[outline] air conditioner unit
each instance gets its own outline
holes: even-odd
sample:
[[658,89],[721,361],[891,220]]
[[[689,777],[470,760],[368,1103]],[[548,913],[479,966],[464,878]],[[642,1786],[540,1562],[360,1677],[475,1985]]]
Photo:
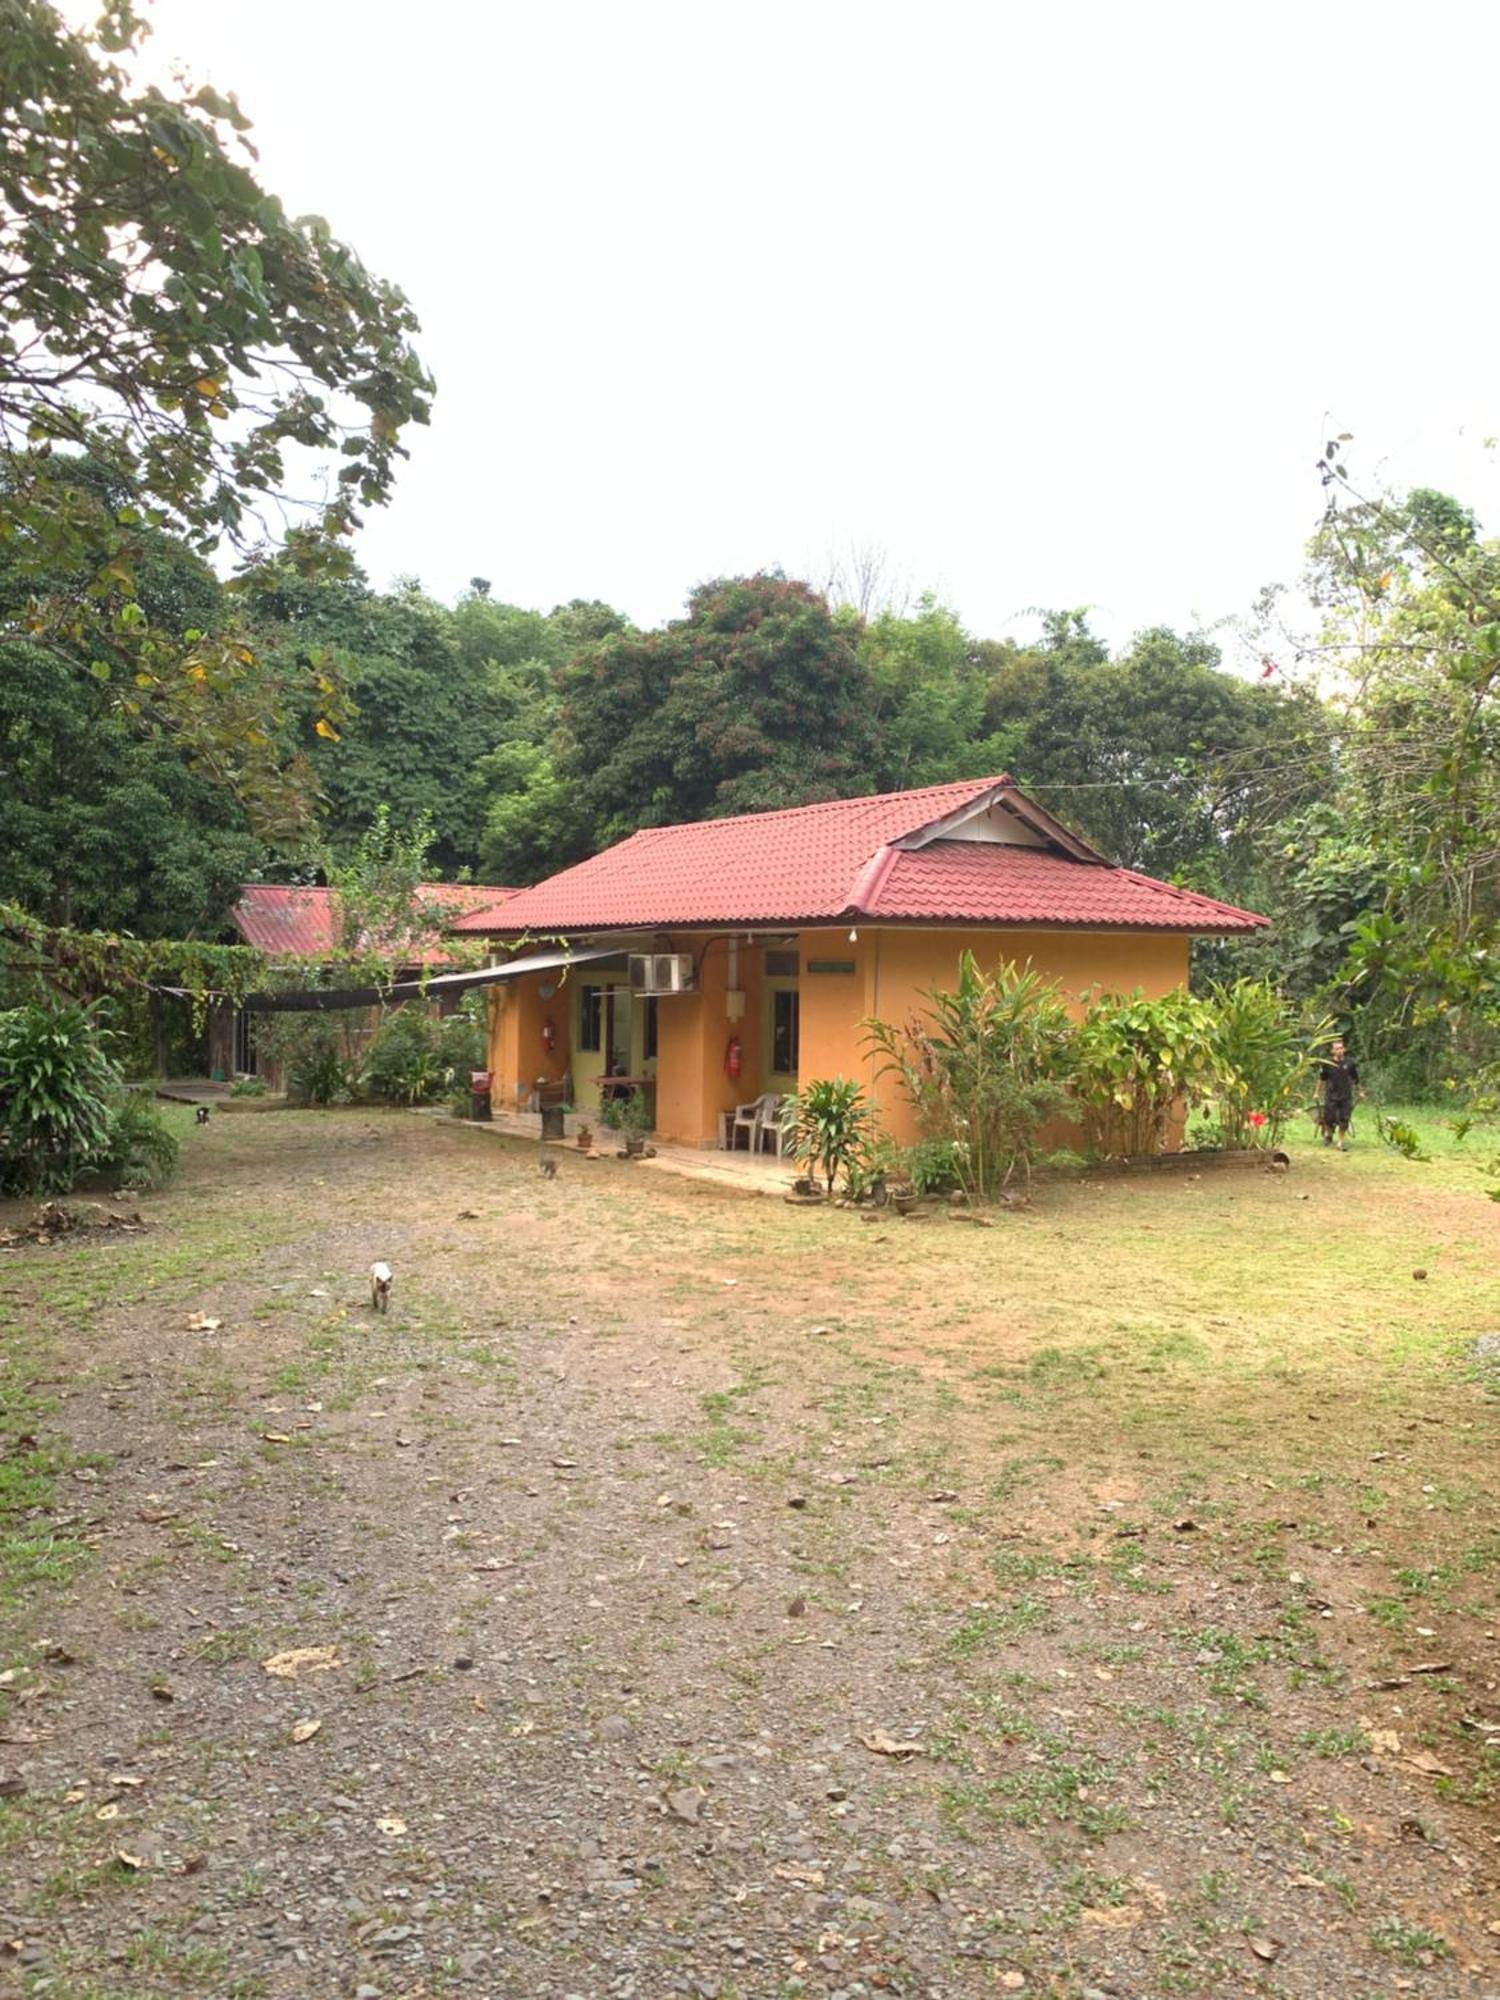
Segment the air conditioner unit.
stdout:
[[632,991],[646,997],[684,992],[693,989],[693,960],[689,954],[632,954],[629,958],[629,982]]

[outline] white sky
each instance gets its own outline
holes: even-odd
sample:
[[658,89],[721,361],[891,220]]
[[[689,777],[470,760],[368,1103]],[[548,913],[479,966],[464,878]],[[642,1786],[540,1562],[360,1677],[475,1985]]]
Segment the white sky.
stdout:
[[414,301],[439,390],[434,419],[358,550],[377,585],[408,572],[445,598],[480,573],[503,599],[544,607],[573,596],[602,597],[647,624],[675,615],[695,581],[775,563],[818,581],[850,545],[878,546],[913,589],[935,588],[980,635],[1029,630],[1026,607],[1088,604],[1115,643],[1143,624],[1212,622],[1244,610],[1262,583],[1292,579],[1321,502],[1314,467],[1325,432],[1349,430],[1362,476],[1447,487],[1500,527],[1500,464],[1484,442],[1500,429],[1492,268],[1493,92],[1500,11],[1470,4],[1085,5],[574,1],[157,0],[153,64],[183,59],[196,79],[234,90],[255,122],[265,181],[296,211],[315,210]]

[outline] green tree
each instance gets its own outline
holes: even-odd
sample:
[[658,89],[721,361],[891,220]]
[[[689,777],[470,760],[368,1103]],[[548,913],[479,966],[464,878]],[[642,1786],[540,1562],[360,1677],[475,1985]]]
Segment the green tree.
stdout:
[[875,744],[867,676],[859,659],[855,631],[834,619],[824,598],[802,583],[765,573],[707,584],[692,593],[686,617],[656,632],[617,634],[585,646],[558,676],[562,707],[556,773],[572,786],[579,807],[575,852],[584,852],[646,825],[765,809],[858,793],[872,786]]
[[128,67],[146,30],[130,0],[114,0],[95,27],[71,31],[47,0],[0,0],[0,533],[12,567],[35,583],[24,629],[56,653],[62,671],[93,671],[132,721],[172,731],[206,769],[235,788],[275,831],[296,827],[307,801],[284,754],[282,688],[239,634],[227,629],[153,630],[140,599],[136,575],[152,530],[169,529],[203,550],[225,539],[245,549],[263,540],[262,505],[284,503],[297,454],[334,453],[341,462],[330,493],[286,540],[300,564],[327,567],[364,508],[386,499],[407,423],[426,421],[432,387],[409,343],[416,322],[400,291],[370,274],[319,218],[291,219],[255,177],[247,121],[231,97],[138,85]]

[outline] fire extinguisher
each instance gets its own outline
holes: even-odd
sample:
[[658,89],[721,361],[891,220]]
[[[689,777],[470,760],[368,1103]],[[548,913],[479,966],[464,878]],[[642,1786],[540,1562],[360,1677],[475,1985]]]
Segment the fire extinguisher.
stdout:
[[724,1065],[725,1073],[731,1080],[738,1079],[741,1073],[742,1061],[741,1043],[738,1037],[731,1037],[728,1042],[725,1055]]
[[556,1029],[553,1020],[549,1017],[544,1022],[541,1029],[541,1039],[544,1049],[549,1053],[554,1049],[556,1042]]

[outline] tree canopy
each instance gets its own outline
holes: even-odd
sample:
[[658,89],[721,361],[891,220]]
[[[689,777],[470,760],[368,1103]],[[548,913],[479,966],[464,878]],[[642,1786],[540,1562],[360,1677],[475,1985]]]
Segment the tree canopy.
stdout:
[[[432,386],[411,345],[416,319],[399,290],[371,274],[319,217],[292,218],[257,178],[248,121],[234,100],[207,88],[167,90],[137,82],[134,64],[146,27],[130,0],[114,0],[94,27],[72,30],[45,0],[0,0],[0,558],[29,593],[7,624],[53,654],[60,672],[93,674],[131,726],[168,732],[277,837],[306,826],[306,768],[288,748],[286,680],[260,661],[225,604],[212,624],[152,623],[138,580],[158,535],[205,553],[225,543],[250,556],[277,538],[307,571],[348,565],[344,543],[365,509],[387,498],[407,424],[427,421]],[[336,686],[323,675],[310,684],[323,701],[312,727],[337,731]],[[340,461],[327,492],[311,502],[312,459],[330,453]]]

